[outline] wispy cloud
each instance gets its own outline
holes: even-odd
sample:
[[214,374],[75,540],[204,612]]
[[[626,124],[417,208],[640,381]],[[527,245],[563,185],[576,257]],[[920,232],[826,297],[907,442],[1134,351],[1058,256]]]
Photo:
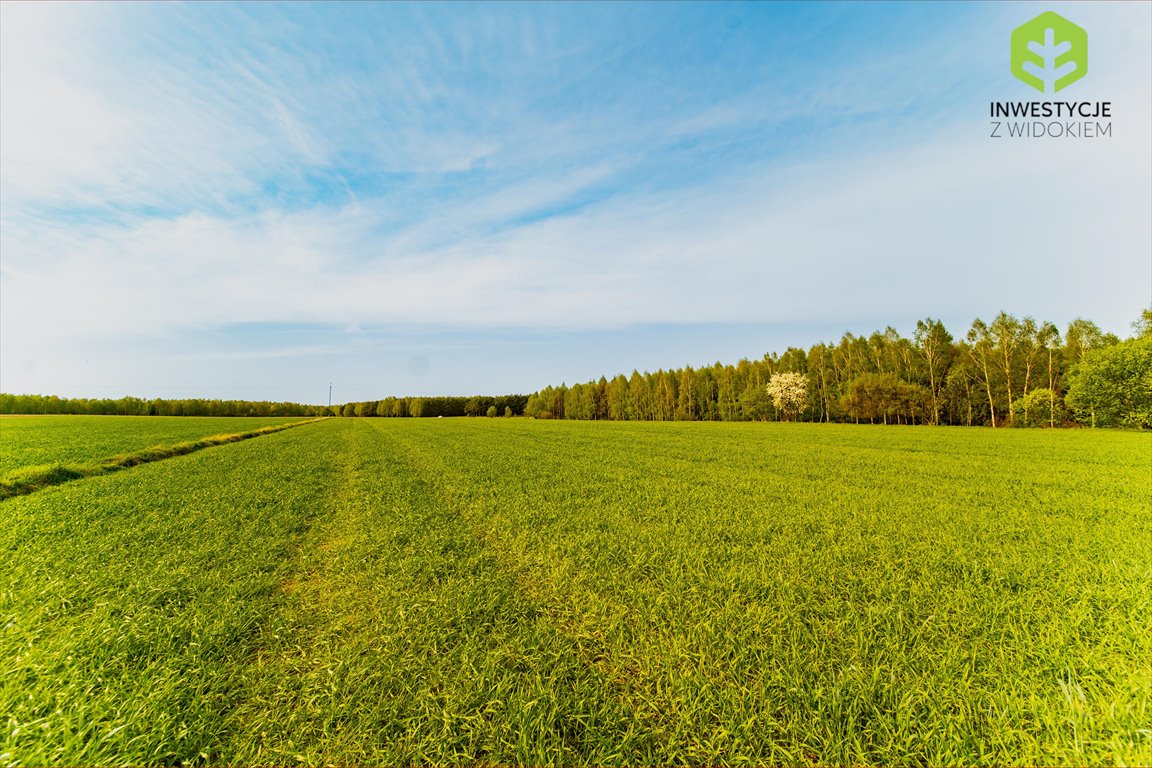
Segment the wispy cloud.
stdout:
[[[1027,7],[882,6],[871,16],[858,6],[566,6],[467,6],[457,10],[401,5],[126,6],[4,3],[0,57],[0,330],[4,360],[39,359],[64,340],[183,336],[245,324],[308,323],[332,326],[436,327],[485,333],[498,328],[586,330],[653,324],[811,322],[813,318],[984,314],[1002,307],[1054,318],[1084,313],[1116,328],[1149,300],[1149,55],[1147,6],[1074,10],[1094,31],[1092,92],[1117,104],[1116,136],[1103,142],[996,143],[984,136],[986,101],[1005,97],[1002,34]],[[347,351],[346,345],[286,343],[263,350],[199,350],[197,359],[287,359]],[[1085,270],[1102,274],[1108,289],[1085,290]]]

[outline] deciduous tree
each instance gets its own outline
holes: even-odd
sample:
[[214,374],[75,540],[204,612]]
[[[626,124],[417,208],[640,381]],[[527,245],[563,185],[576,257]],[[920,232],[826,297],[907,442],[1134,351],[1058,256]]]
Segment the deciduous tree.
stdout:
[[941,321],[930,317],[917,322],[914,338],[917,349],[924,362],[928,378],[932,412],[932,424],[940,424],[940,405],[941,393],[947,374],[953,351],[953,339]]
[[807,403],[807,379],[804,374],[796,372],[776,373],[771,378],[766,388],[776,410],[784,420],[796,417]]

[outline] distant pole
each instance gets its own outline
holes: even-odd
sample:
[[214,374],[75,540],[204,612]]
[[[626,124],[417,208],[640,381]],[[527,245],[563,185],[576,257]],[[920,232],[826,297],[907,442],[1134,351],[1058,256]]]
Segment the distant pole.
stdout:
[[332,388],[332,383],[330,383],[328,397],[328,404],[329,408],[331,406]]

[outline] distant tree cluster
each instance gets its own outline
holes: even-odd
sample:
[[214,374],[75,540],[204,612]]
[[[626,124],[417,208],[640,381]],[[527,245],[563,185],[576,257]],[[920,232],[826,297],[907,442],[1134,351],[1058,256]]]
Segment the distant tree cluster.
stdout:
[[138,415],[143,416],[314,416],[359,417],[513,416],[523,415],[528,396],[520,395],[456,397],[390,397],[377,401],[353,402],[329,406],[280,402],[192,399],[144,399],[132,397],[112,399],[62,398],[57,396],[0,394],[0,414]]
[[267,417],[272,416],[308,416],[321,415],[326,411],[326,407],[283,402],[195,399],[144,399],[133,397],[112,399],[64,398],[56,396],[32,395],[17,395],[0,393],[0,414],[59,414],[92,415],[179,416],[216,416],[220,417],[243,416]]
[[526,395],[505,395],[501,396],[443,397],[390,397],[377,401],[354,402],[320,409],[329,415],[348,417],[398,417],[505,416],[522,415],[528,399]]
[[1062,334],[1054,324],[1000,313],[990,322],[976,319],[963,339],[956,339],[938,319],[919,320],[912,338],[904,338],[891,327],[866,337],[845,333],[838,343],[820,343],[807,350],[793,347],[756,361],[744,359],[735,364],[639,373],[569,386],[548,387],[528,397],[524,413],[535,418],[630,420],[796,420],[834,422],[1056,427],[1078,424],[1148,428],[1152,423],[1152,309],[1144,311],[1133,338],[1123,341],[1089,321],[1077,318]]

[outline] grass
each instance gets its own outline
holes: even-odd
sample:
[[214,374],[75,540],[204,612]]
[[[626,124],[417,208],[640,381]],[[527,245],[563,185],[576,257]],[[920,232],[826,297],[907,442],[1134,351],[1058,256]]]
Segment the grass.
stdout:
[[245,440],[302,425],[314,420],[304,421],[290,421],[243,432],[211,435],[194,440],[168,445],[157,445],[147,448],[104,458],[99,461],[85,464],[51,464],[27,467],[12,471],[0,478],[0,500],[37,491],[46,487],[70,481],[117,471],[143,464],[183,455],[207,448]]
[[174,417],[49,415],[45,416],[0,416],[0,477],[18,469],[45,464],[91,464],[112,455],[141,450],[152,446],[190,441],[208,435],[249,431],[267,426],[300,421],[299,417]]
[[0,752],[3,763],[301,763],[1146,764],[1152,761],[1152,592],[1151,435],[1108,432],[1041,432],[813,425],[577,423],[461,420],[335,420],[54,488],[0,503],[0,709],[9,717]]

